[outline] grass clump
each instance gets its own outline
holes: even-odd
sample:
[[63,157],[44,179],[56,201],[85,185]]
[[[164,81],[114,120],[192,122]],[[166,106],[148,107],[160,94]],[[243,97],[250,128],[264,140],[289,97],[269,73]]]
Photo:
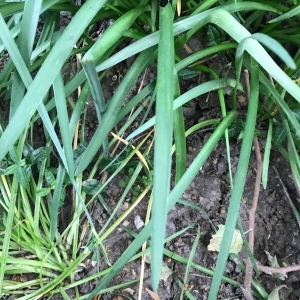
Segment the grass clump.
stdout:
[[[238,286],[236,282],[222,277],[238,215],[239,206],[245,182],[256,124],[260,120],[267,120],[269,136],[265,154],[263,184],[267,185],[269,159],[271,144],[275,145],[290,163],[296,184],[300,187],[299,133],[299,106],[300,96],[298,83],[299,55],[297,39],[299,28],[295,15],[296,5],[284,6],[266,1],[239,2],[225,1],[174,1],[158,5],[157,1],[117,1],[92,0],[76,2],[31,0],[17,3],[2,1],[0,5],[0,45],[3,67],[0,77],[1,98],[4,109],[1,117],[0,158],[1,162],[0,199],[2,217],[0,226],[1,234],[0,280],[1,296],[16,294],[22,299],[37,299],[42,296],[49,297],[58,292],[67,300],[66,290],[73,288],[78,299],[92,299],[98,294],[127,286],[133,282],[107,288],[110,281],[127,262],[141,256],[150,248],[136,254],[151,235],[151,262],[153,291],[158,289],[163,254],[169,255],[164,247],[167,214],[181,197],[220,140],[225,138],[229,161],[230,157],[229,130],[238,117],[236,93],[243,89],[240,78],[242,68],[248,68],[250,75],[250,90],[247,115],[243,128],[241,153],[235,177],[229,172],[232,191],[219,258],[214,272],[192,263],[192,258],[184,263],[213,276],[209,299],[216,299],[222,278]],[[75,275],[88,257],[102,253],[109,266],[110,264],[103,242],[121,223],[141,200],[150,192],[149,210],[151,218],[142,231],[134,237],[133,241],[114,265],[79,281],[75,281]],[[139,158],[126,181],[124,192],[101,230],[96,229],[90,214],[90,204],[97,200],[106,206],[101,194],[107,186],[130,162],[133,156]],[[222,119],[206,120],[187,130],[184,126],[183,106],[196,97],[217,90],[222,114]],[[187,170],[186,166],[186,136],[202,127],[214,124],[215,128],[211,136]],[[111,99],[106,99],[103,92],[103,79],[110,68],[134,55],[135,59],[120,82]],[[235,66],[234,78],[222,78],[202,62],[214,55],[224,55],[225,51]],[[184,58],[177,53],[193,35],[201,35],[208,29],[209,46]],[[178,83],[181,76],[193,76],[201,72],[209,73],[212,80],[198,85],[182,94]],[[87,141],[85,133],[86,103],[91,95],[96,113],[98,125],[91,139]],[[126,97],[138,79],[150,65],[157,67],[157,78],[139,90],[131,100]],[[60,208],[68,197],[73,210],[70,221],[62,230],[58,230]],[[89,36],[90,30],[106,18],[115,20],[95,41]],[[90,295],[80,296],[78,286],[97,277],[102,278]],[[117,217],[117,210],[133,189],[136,199],[121,216]],[[117,142],[126,145],[126,155],[119,154],[109,158]],[[138,117],[143,121],[126,139],[121,137]],[[232,109],[226,108],[224,94],[226,89],[232,90]],[[170,192],[172,152],[175,160],[175,186]],[[63,30],[58,23],[62,15],[70,17],[70,21]],[[155,116],[150,119],[144,103],[155,106]],[[265,291],[254,281],[255,293],[266,299]],[[29,274],[27,279],[18,281],[11,280],[11,275]],[[100,182],[99,174],[110,168],[109,178]],[[295,53],[293,59],[283,47],[286,42],[290,45]],[[66,74],[69,62],[74,62],[75,72]],[[269,23],[263,21],[271,15],[282,15]],[[271,49],[282,60],[274,59],[268,53]],[[87,220],[86,227],[82,228],[80,220],[84,215]],[[134,38],[131,44],[123,46],[127,38]],[[154,151],[153,164],[146,159]],[[130,118],[124,118],[134,107],[135,111]],[[36,133],[37,127],[42,129],[38,141]],[[155,136],[150,130],[155,124]],[[134,141],[138,135],[142,140]],[[83,239],[83,229],[87,232]]]

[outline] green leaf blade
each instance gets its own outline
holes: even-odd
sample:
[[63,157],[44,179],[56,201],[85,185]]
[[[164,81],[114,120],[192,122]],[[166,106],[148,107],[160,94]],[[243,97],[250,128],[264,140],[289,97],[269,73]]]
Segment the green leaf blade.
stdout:
[[[41,103],[48,90],[56,77],[75,44],[96,14],[105,3],[108,0],[87,0],[78,11],[64,31],[63,33],[49,54],[28,90],[27,93],[16,111],[6,129],[3,133],[0,139],[1,146],[0,153],[0,160],[4,159],[3,158],[19,136],[24,128],[26,127],[35,111]],[[6,40],[1,33],[3,32],[2,27],[7,27],[2,17],[0,17],[0,27],[1,25],[0,37],[5,44]],[[26,66],[23,60],[23,67],[18,68],[19,71],[26,67]]]
[[154,158],[153,204],[152,211],[153,225],[153,229],[151,253],[151,260],[152,286],[154,291],[157,291],[162,264],[163,250],[167,213],[167,202],[170,190],[171,170],[171,156],[173,124],[173,110],[174,88],[174,48],[173,25],[173,12],[171,4],[169,3],[164,7],[160,7],[160,41],[158,51],[158,64],[157,87],[156,110],[156,134],[154,148],[155,153]]

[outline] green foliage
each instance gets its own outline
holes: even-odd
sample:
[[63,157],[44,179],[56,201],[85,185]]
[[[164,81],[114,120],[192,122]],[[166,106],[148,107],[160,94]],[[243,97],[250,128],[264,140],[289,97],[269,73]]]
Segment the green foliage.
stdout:
[[[132,201],[135,201],[142,191],[148,186],[152,185],[153,177],[153,171],[152,171],[150,172],[149,172],[148,176],[143,175],[139,176],[136,178],[134,187],[131,190],[131,191],[133,195]],[[131,179],[132,175],[134,174],[134,170],[133,168],[129,168],[128,171],[128,173],[129,174],[121,176],[123,177],[118,183],[121,188],[126,188]]]
[[83,181],[82,185],[82,189],[86,194],[90,195],[94,195],[100,190],[103,185],[101,182],[95,179],[88,179],[84,181]]
[[215,46],[221,44],[225,39],[225,37],[221,35],[220,31],[217,27],[210,25],[208,25],[207,32],[207,46]]
[[25,143],[23,149],[23,155],[27,164],[33,165],[34,164],[40,164],[49,156],[52,151],[52,147],[41,147],[37,149],[34,150],[29,144]]
[[11,149],[9,153],[9,159],[5,161],[6,162],[2,165],[1,172],[0,170],[1,175],[10,175],[15,174],[20,184],[30,192],[30,187],[29,183],[32,176],[32,167],[35,165],[40,168],[41,163],[47,158],[52,151],[52,147],[41,147],[35,150],[28,144],[24,144],[23,153],[24,158],[20,159],[15,148]]
[[[45,170],[45,180],[47,183],[48,187],[46,187],[39,189],[36,191],[36,195],[43,197],[47,196],[52,190],[53,192],[55,188],[56,180],[53,174],[50,170],[46,169]],[[65,200],[65,190],[64,188],[61,192],[59,200],[59,207],[60,207],[64,204]]]
[[198,70],[194,70],[190,68],[186,68],[181,70],[178,73],[179,77],[184,80],[187,80],[193,78],[197,76],[202,72]]
[[[240,140],[243,139],[244,133],[244,131],[246,124],[245,120],[239,118],[233,122],[228,130],[229,136],[230,137],[236,137]],[[261,133],[259,130],[255,129],[254,134],[255,136],[259,136]]]
[[[79,298],[79,291],[74,275],[89,255],[99,263],[98,248],[109,259],[102,243],[128,215],[117,216],[116,211],[130,193],[137,200],[144,197],[150,189],[153,201],[150,221],[132,242],[113,267],[98,272],[101,281],[87,299],[92,299],[105,288],[117,273],[151,237],[153,290],[157,290],[163,253],[164,237],[167,215],[204,164],[217,144],[225,139],[228,161],[230,161],[230,136],[238,136],[243,141],[235,182],[231,178],[230,162],[228,166],[232,191],[223,240],[215,272],[200,267],[201,271],[213,276],[209,299],[216,300],[235,226],[254,135],[261,135],[256,128],[257,122],[268,120],[269,124],[263,184],[267,186],[268,168],[271,146],[276,147],[290,163],[296,183],[300,186],[300,160],[298,151],[300,144],[299,33],[299,7],[291,2],[285,6],[278,1],[183,1],[181,18],[174,17],[176,1],[158,8],[158,1],[87,0],[78,5],[78,1],[30,0],[21,2],[0,1],[0,49],[1,53],[0,98],[6,110],[1,112],[0,161],[0,207],[2,212],[0,273],[0,297],[24,293],[20,299],[35,299],[59,293],[67,299],[65,289],[74,288]],[[185,128],[182,107],[199,96],[216,90],[220,101],[221,119],[206,120],[192,128]],[[211,136],[191,165],[186,169],[186,136],[205,125],[218,123]],[[108,71],[130,57],[135,59],[109,100],[103,92],[104,79]],[[245,120],[237,115],[236,90],[242,90],[241,72],[246,67],[250,73],[250,96]],[[125,189],[116,207],[111,211],[101,194],[118,173],[124,177],[118,184]],[[90,216],[91,204],[97,197],[110,216],[98,233]],[[11,274],[36,273],[40,277],[29,287],[16,282],[13,292],[4,274],[9,269]],[[206,48],[181,59],[179,50],[194,36],[206,37]],[[128,96],[129,92],[136,89],[136,81],[149,66],[157,69],[157,78],[142,88],[131,100]],[[70,198],[72,209],[71,221],[63,232],[58,229],[59,209],[65,202],[66,197]],[[202,72],[206,72],[213,78],[182,93],[178,82],[198,76]],[[207,62],[217,56],[223,58],[235,70],[235,78],[230,78],[230,73],[212,69]],[[93,105],[97,115],[94,131],[87,129],[88,105]],[[95,39],[90,34],[93,29],[111,19],[115,21]],[[90,236],[81,241],[83,213],[88,221]],[[192,255],[189,261],[173,256],[187,264],[186,280],[192,264]],[[65,28],[59,28],[60,18],[69,18]],[[224,94],[231,95],[232,105],[227,108]],[[104,181],[95,179],[106,172],[109,176]],[[266,292],[256,283],[262,297],[266,299]],[[280,58],[272,59],[264,47]],[[21,260],[24,252],[29,253],[32,258]],[[293,50],[290,55],[285,49],[286,42]],[[155,103],[155,117],[148,115]],[[91,275],[81,281],[85,283],[94,280]],[[127,212],[132,211],[136,204],[134,200]],[[266,73],[275,79],[275,84],[271,83]],[[155,124],[155,134],[147,133]],[[116,142],[122,150],[115,154]],[[35,130],[41,126],[43,130],[37,135]],[[173,172],[176,184],[171,188]],[[140,124],[134,131],[132,124]],[[269,16],[279,15],[270,21]],[[135,39],[128,44],[128,37]],[[229,279],[230,284],[240,285]],[[154,138],[154,152],[151,146]]]

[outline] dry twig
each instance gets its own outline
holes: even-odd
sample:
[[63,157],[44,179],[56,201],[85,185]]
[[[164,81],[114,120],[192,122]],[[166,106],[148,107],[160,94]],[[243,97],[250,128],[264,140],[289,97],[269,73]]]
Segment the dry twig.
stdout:
[[[253,199],[252,206],[249,212],[249,226],[250,230],[249,235],[249,247],[252,253],[253,253],[254,245],[254,236],[255,218],[255,214],[257,206],[259,195],[261,179],[262,169],[262,163],[258,139],[255,135],[254,140],[254,144],[256,156],[257,164],[257,170],[255,186],[254,194]],[[245,277],[244,284],[243,293],[247,300],[253,300],[253,298],[251,290],[251,285],[253,273],[253,268],[250,260],[248,257],[247,261]]]
[[284,267],[271,267],[262,265],[259,263],[258,262],[257,266],[259,270],[260,271],[270,275],[277,274],[285,274],[290,272],[299,271],[300,269],[300,265],[292,265]]

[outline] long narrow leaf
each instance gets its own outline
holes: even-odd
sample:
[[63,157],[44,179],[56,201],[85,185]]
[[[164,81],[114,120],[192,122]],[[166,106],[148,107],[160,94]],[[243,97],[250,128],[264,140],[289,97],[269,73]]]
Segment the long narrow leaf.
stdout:
[[156,55],[156,51],[152,48],[151,48],[139,55],[125,75],[120,85],[112,98],[109,102],[109,105],[103,117],[102,122],[96,131],[93,137],[84,153],[78,158],[76,162],[78,165],[76,169],[75,174],[80,174],[88,165],[91,161],[103,142],[107,137],[110,131],[113,127],[126,95],[129,91],[139,75],[153,60]]
[[225,229],[220,248],[221,250],[219,254],[213,279],[209,295],[209,300],[216,300],[219,288],[225,268],[233,235],[237,220],[238,213],[246,178],[250,155],[251,154],[252,144],[256,122],[256,118],[258,103],[259,86],[258,82],[259,78],[259,70],[257,62],[253,59],[251,71],[251,77],[250,88],[251,92],[249,101],[249,105],[246,122],[244,135],[238,165],[231,197],[229,203],[228,213],[225,225]]
[[[231,79],[221,79],[219,80],[213,80],[202,84],[194,88],[193,88],[176,99],[174,100],[173,105],[173,110],[177,109],[178,108],[198,96],[211,91],[230,86],[231,87],[235,87],[236,83],[236,81]],[[156,121],[156,117],[152,117],[151,119],[141,126],[127,137],[127,141],[132,139],[136,136],[140,134],[152,126],[155,125]]]
[[195,253],[199,242],[200,236],[200,227],[198,224],[198,227],[197,234],[195,239],[190,253],[189,256],[186,268],[183,285],[181,293],[180,300],[182,300],[185,290],[185,286],[188,282],[188,279],[189,275],[192,265]]
[[128,29],[140,14],[149,9],[147,6],[142,8],[141,7],[133,9],[129,11],[114,22],[100,37],[91,49],[86,53],[81,62],[91,88],[91,92],[93,97],[96,104],[96,110],[100,124],[101,116],[105,110],[105,105],[99,79],[94,65],[107,51],[110,48],[122,37],[124,32]]
[[[214,8],[174,23],[173,29],[174,35],[178,35],[196,26],[203,26],[210,22],[211,22],[211,18],[214,14],[218,19],[218,12],[225,10],[229,13],[246,10],[266,10],[272,12],[279,12],[272,7],[268,5],[262,4],[255,2],[242,2],[244,3],[231,4],[222,6],[222,10],[219,8]],[[96,67],[97,72],[104,70],[113,66],[137,53],[138,53],[154,45],[158,44],[159,40],[159,32],[156,32],[143,38],[129,46],[120,51]],[[240,38],[236,39],[238,43],[244,38],[250,35],[249,32],[245,37],[244,33],[248,32],[243,26],[238,23],[239,25],[238,29],[243,28]],[[227,15],[224,19],[228,20]],[[228,32],[230,35],[230,29]]]
[[[245,3],[238,3],[226,6],[221,9],[213,9],[192,17],[187,18],[183,21],[178,22],[174,26],[174,34],[176,35],[188,29],[197,24],[203,26],[210,22],[222,28],[234,39],[238,42],[240,42],[244,39],[251,36],[250,32],[248,31],[232,17],[229,13],[238,9],[242,10],[248,7],[252,7],[252,3],[247,2],[247,5],[241,5]],[[280,84],[300,103],[300,97],[299,88],[273,60],[261,45],[255,39],[248,39],[245,49],[266,71],[270,73],[275,80]],[[136,42],[132,45],[121,51],[102,64],[97,67],[97,71],[105,69],[150,46],[158,43],[158,33],[153,33],[153,34]],[[262,5],[261,9],[266,9],[266,5]],[[253,7],[253,9],[258,9],[257,7]],[[259,5],[257,2],[255,5]]]
[[171,4],[169,3],[164,7],[160,7],[160,40],[158,50],[158,65],[157,86],[156,109],[156,133],[154,149],[154,170],[153,193],[153,206],[152,210],[153,226],[152,244],[151,251],[151,262],[152,284],[153,290],[157,292],[162,264],[163,249],[167,216],[167,202],[170,190],[171,170],[171,156],[173,125],[173,110],[174,88],[174,39],[172,30],[173,28],[173,12]]
[[69,127],[69,119],[67,109],[66,101],[64,91],[64,87],[62,75],[59,73],[57,77],[54,82],[53,86],[55,97],[56,107],[58,119],[59,122],[61,135],[64,148],[64,152],[66,159],[66,164],[67,162],[69,176],[72,178],[74,177],[74,161],[73,157],[72,142]]
[[269,21],[269,23],[275,23],[273,22],[283,21],[283,20],[292,18],[292,17],[300,14],[300,5],[297,6],[291,10],[285,13],[280,16]]
[[[9,208],[7,213],[6,226],[9,229],[13,227],[13,222],[15,214],[16,205],[17,197],[18,182],[16,176],[14,176],[12,184],[11,192],[11,196],[9,200]],[[6,230],[5,232],[2,249],[0,259],[0,284],[1,288],[3,285],[3,281],[6,269],[7,260],[8,258],[8,254],[11,238],[11,230]]]
[[[8,51],[9,52],[17,70],[25,86],[25,87],[29,89],[32,82],[32,78],[17,46],[14,41],[10,35],[9,31],[0,13],[0,35],[5,43]],[[2,135],[0,140],[3,140],[6,144],[7,148],[5,151],[5,143],[0,150],[0,158],[1,156],[1,150],[3,150],[3,158],[11,148],[9,145],[13,145],[14,140],[9,141],[9,133],[12,139],[19,137],[18,129],[18,125],[28,118],[28,114],[34,113],[34,111],[30,111],[30,107],[25,107],[24,111],[20,110],[24,105],[24,99],[23,99],[13,117],[10,121],[6,129]],[[29,100],[33,106],[37,106],[40,115],[53,141],[66,168],[68,170],[63,152],[56,133],[49,117],[43,103],[41,101],[40,105],[30,99]],[[24,123],[25,127],[28,125]],[[35,100],[34,95],[33,100]],[[30,119],[29,117],[28,123]]]
[[[176,166],[175,183],[176,185],[184,173],[186,169],[186,147],[185,128],[183,110],[181,105],[180,107],[175,110],[174,111],[174,135],[175,147],[176,151],[175,154],[176,162]],[[174,97],[179,97],[180,95],[180,90],[178,78],[176,75],[175,80],[175,93]]]
[[60,164],[57,171],[57,175],[55,183],[55,187],[53,196],[52,200],[50,204],[50,232],[51,240],[53,241],[56,234],[57,229],[58,213],[59,205],[60,207],[61,196],[63,184],[65,174],[65,170],[61,164]]
[[273,38],[265,34],[261,33],[255,33],[250,37],[254,38],[262,44],[266,46],[275,53],[276,53],[281,60],[286,63],[286,65],[293,69],[297,68],[296,67],[296,64],[287,51],[280,43]]
[[271,146],[273,131],[273,125],[272,120],[269,120],[269,125],[265,148],[263,160],[262,177],[262,184],[264,188],[265,189],[266,189],[268,180],[268,174],[270,159]]
[[[171,192],[169,196],[167,211],[171,210],[186,189],[188,187],[207,159],[208,157],[224,134],[225,131],[237,116],[237,112],[230,112],[222,121],[206,143],[190,166],[181,179]],[[104,277],[89,296],[87,299],[90,300],[95,296],[102,290],[117,273],[132,257],[149,237],[152,231],[152,224],[153,220],[151,219],[144,229],[139,233],[135,239],[131,244],[114,265],[109,273],[106,275]]]
[[[0,139],[1,146],[0,153],[0,159],[1,161],[8,151],[12,146],[24,128],[26,127],[35,111],[41,103],[49,88],[54,81],[56,77],[72,49],[74,45],[101,7],[105,4],[106,0],[88,0],[83,5],[71,21],[64,31],[61,36],[52,49],[28,90],[25,96]],[[1,29],[0,34],[1,39],[5,43],[2,34],[2,25],[5,24],[2,16],[0,19],[0,25]]]
[[73,138],[77,124],[78,123],[82,112],[84,107],[86,104],[88,97],[90,94],[90,90],[88,82],[86,82],[82,89],[79,97],[78,98],[70,120],[69,127],[71,137]]
[[[26,65],[28,66],[30,62],[30,58],[37,27],[42,1],[40,0],[35,0],[31,1],[26,1],[24,8],[26,12],[23,16],[21,23],[20,32],[18,42],[18,47]],[[25,90],[25,86],[17,70],[16,69],[13,77],[12,88],[12,92],[10,104],[10,120],[15,112],[24,96]]]

